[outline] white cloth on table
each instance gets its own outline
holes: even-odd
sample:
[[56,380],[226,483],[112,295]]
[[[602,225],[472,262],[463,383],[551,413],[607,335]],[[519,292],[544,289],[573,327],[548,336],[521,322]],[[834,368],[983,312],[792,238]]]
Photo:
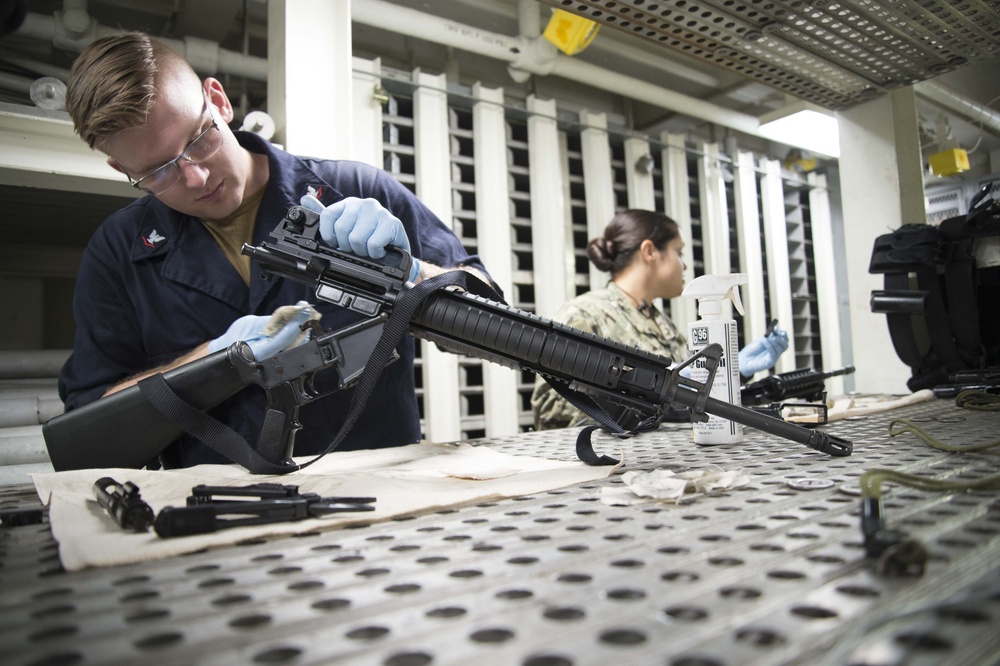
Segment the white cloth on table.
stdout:
[[[615,468],[500,453],[483,445],[423,443],[394,448],[331,453],[306,469],[282,476],[253,475],[237,465],[205,465],[175,470],[95,469],[31,474],[39,498],[49,504],[49,519],[63,567],[69,571],[152,560],[264,537],[328,530],[348,524],[373,522],[466,503],[533,494],[607,477]],[[183,507],[192,487],[202,484],[236,486],[262,483],[297,485],[300,493],[315,493],[321,496],[375,496],[374,512],[340,513],[299,521],[230,528],[207,534],[163,539],[151,531],[139,533],[123,531],[94,499],[93,483],[104,476],[137,485],[142,497],[156,513],[166,506]]]

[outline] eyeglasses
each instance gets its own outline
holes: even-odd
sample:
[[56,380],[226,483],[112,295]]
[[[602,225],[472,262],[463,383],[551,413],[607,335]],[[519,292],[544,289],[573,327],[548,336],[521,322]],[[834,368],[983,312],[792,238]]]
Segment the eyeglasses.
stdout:
[[[212,157],[219,149],[223,142],[222,134],[213,115],[211,125],[203,131],[188,144],[182,153],[172,160],[155,169],[145,176],[134,181],[128,176],[132,186],[155,195],[162,194],[172,187],[180,180],[182,173],[179,163],[182,159],[193,164],[198,164]],[[206,97],[206,110],[210,111],[209,103]]]

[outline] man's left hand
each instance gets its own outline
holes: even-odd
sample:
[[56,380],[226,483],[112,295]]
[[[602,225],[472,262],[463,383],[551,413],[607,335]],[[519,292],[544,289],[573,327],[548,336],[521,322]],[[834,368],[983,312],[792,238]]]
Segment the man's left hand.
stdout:
[[[312,195],[304,195],[300,202],[302,206],[320,214],[319,231],[323,240],[332,247],[364,257],[380,260],[386,256],[386,247],[390,245],[410,252],[410,243],[401,221],[374,199],[346,198],[326,207]],[[410,269],[409,280],[414,281],[419,273],[419,262],[414,258]]]

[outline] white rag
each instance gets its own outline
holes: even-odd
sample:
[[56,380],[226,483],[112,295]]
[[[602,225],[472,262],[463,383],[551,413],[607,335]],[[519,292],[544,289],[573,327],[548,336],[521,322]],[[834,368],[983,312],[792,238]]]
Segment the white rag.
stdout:
[[[856,417],[890,410],[926,401],[931,399],[935,396],[931,390],[925,389],[907,395],[899,396],[891,395],[848,396],[827,400],[828,416],[828,423],[847,418]],[[786,421],[801,423],[816,423],[815,410],[791,407],[783,416]]]
[[[580,463],[504,454],[484,446],[421,443],[403,447],[332,453],[304,470],[281,476],[252,475],[237,465],[205,465],[170,471],[122,469],[97,469],[31,474],[37,493],[49,506],[49,518],[63,567],[70,571],[151,560],[263,537],[327,530],[352,523],[378,521],[455,505],[543,492],[607,477],[616,467],[591,467]],[[156,513],[166,506],[181,507],[195,485],[240,486],[264,482],[298,486],[300,493],[315,493],[321,496],[375,496],[375,512],[340,513],[299,521],[223,529],[215,533],[163,539],[153,531],[138,533],[123,531],[100,506],[93,493],[93,483],[106,475],[123,484],[130,481],[138,486],[141,496]]]
[[647,502],[652,499],[667,502],[680,503],[686,493],[708,493],[717,490],[740,487],[749,484],[751,480],[747,474],[738,470],[691,470],[678,473],[665,469],[658,469],[650,471],[629,471],[621,475],[625,488],[602,487],[601,492],[602,503],[610,505],[629,505]]

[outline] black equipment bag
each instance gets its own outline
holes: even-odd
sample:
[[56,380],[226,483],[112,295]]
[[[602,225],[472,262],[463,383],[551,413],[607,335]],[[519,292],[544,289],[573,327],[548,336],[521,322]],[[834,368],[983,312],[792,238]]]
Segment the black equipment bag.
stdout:
[[993,184],[986,186],[972,199],[969,214],[947,219],[937,226],[923,224],[905,225],[889,234],[876,238],[869,268],[870,274],[884,274],[884,289],[871,292],[871,311],[886,314],[891,338],[897,355],[913,372],[906,385],[913,391],[949,383],[951,375],[966,370],[990,370],[1000,366],[1000,266],[978,266],[972,248],[977,239],[1000,236],[1000,202],[989,197]]

